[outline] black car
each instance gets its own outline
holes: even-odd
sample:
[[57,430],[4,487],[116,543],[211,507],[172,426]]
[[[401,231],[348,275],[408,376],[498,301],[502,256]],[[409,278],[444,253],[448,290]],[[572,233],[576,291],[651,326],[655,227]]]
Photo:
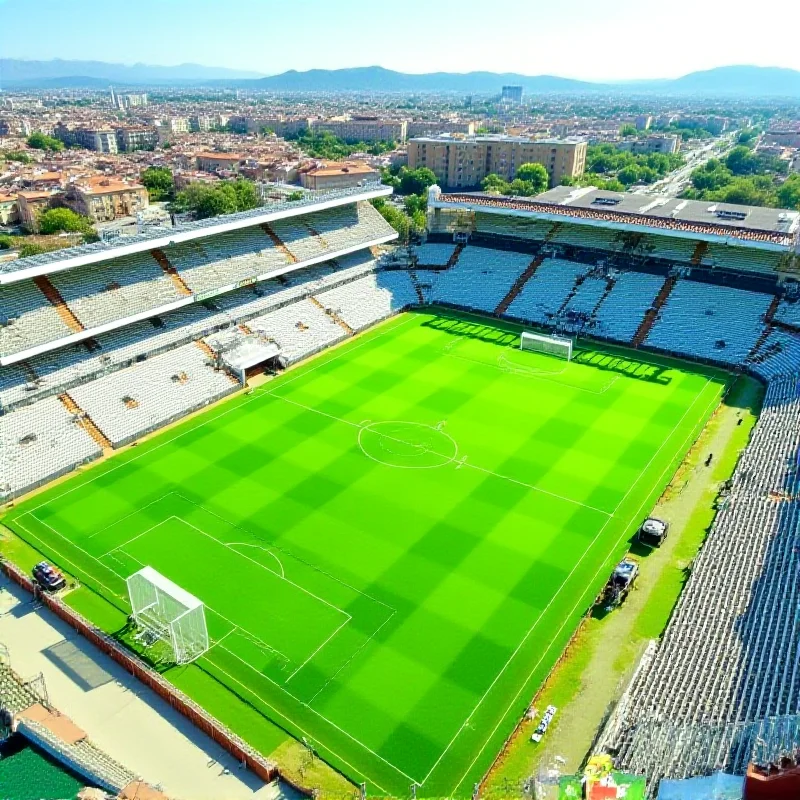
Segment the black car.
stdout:
[[639,528],[638,535],[639,541],[644,544],[656,547],[660,545],[666,537],[669,529],[669,524],[665,521],[652,517],[646,519]]
[[47,591],[56,591],[66,586],[66,580],[61,572],[46,562],[43,561],[36,564],[32,571],[33,577],[37,584],[43,589]]

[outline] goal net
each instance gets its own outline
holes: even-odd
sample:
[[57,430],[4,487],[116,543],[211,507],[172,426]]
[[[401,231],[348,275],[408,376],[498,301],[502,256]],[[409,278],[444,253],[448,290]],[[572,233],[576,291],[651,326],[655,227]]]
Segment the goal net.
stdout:
[[573,347],[573,340],[569,338],[555,335],[544,335],[525,331],[521,333],[520,349],[548,354],[565,359],[569,361],[572,357]]
[[176,664],[185,664],[195,660],[209,649],[209,642],[203,603],[151,567],[145,567],[127,578],[126,582],[134,620],[137,626],[157,639],[166,643],[172,650]]

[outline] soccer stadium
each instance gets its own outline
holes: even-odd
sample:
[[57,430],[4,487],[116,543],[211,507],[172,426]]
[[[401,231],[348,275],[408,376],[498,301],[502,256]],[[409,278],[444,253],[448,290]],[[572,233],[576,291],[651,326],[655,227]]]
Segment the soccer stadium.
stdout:
[[[595,751],[612,755],[616,769],[644,777],[651,797],[661,781],[758,770],[792,762],[800,742],[800,625],[796,515],[800,430],[800,213],[560,187],[532,199],[429,190],[427,240],[407,249],[369,201],[392,194],[386,186],[366,184],[203,221],[4,263],[0,268],[0,497],[6,507],[2,522],[46,559],[130,619],[124,635],[107,627],[103,613],[84,612],[100,643],[111,634],[148,670],[192,697],[179,675],[187,663],[198,667],[226,692],[297,738],[371,796],[472,797],[636,535],[737,377],[748,373],[766,386],[763,409],[663,636],[648,652],[598,735]],[[226,720],[234,738],[248,748],[248,725]]]

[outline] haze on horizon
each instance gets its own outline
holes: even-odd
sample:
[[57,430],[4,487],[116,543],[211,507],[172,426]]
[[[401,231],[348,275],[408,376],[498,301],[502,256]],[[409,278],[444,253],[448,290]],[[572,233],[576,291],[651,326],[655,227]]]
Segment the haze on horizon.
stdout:
[[520,72],[527,75],[550,74],[593,81],[673,78],[697,70],[733,64],[787,67],[800,70],[800,48],[792,47],[782,33],[800,30],[800,4],[795,0],[774,0],[758,14],[736,1],[723,5],[687,0],[675,0],[668,6],[621,0],[612,5],[585,0],[562,3],[509,0],[497,5],[477,0],[406,0],[398,5],[352,0],[140,0],[136,3],[111,5],[101,0],[82,0],[74,6],[61,0],[37,0],[32,14],[32,0],[0,0],[0,56],[33,60],[61,59],[173,65],[189,62],[274,75],[289,69],[336,68],[377,65],[405,72],[468,71]]

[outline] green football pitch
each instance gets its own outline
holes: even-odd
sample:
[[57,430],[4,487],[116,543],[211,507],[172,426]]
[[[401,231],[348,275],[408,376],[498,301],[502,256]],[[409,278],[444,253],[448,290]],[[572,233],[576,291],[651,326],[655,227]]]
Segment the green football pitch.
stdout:
[[212,647],[197,663],[238,696],[315,749],[354,781],[366,781],[370,792],[406,796],[415,782],[419,796],[469,796],[557,659],[634,534],[718,403],[729,379],[724,372],[616,348],[581,343],[572,362],[519,350],[519,327],[466,315],[431,310],[402,315],[256,389],[226,402],[15,507],[5,521],[21,537],[126,612],[125,577],[146,564],[204,601]]

